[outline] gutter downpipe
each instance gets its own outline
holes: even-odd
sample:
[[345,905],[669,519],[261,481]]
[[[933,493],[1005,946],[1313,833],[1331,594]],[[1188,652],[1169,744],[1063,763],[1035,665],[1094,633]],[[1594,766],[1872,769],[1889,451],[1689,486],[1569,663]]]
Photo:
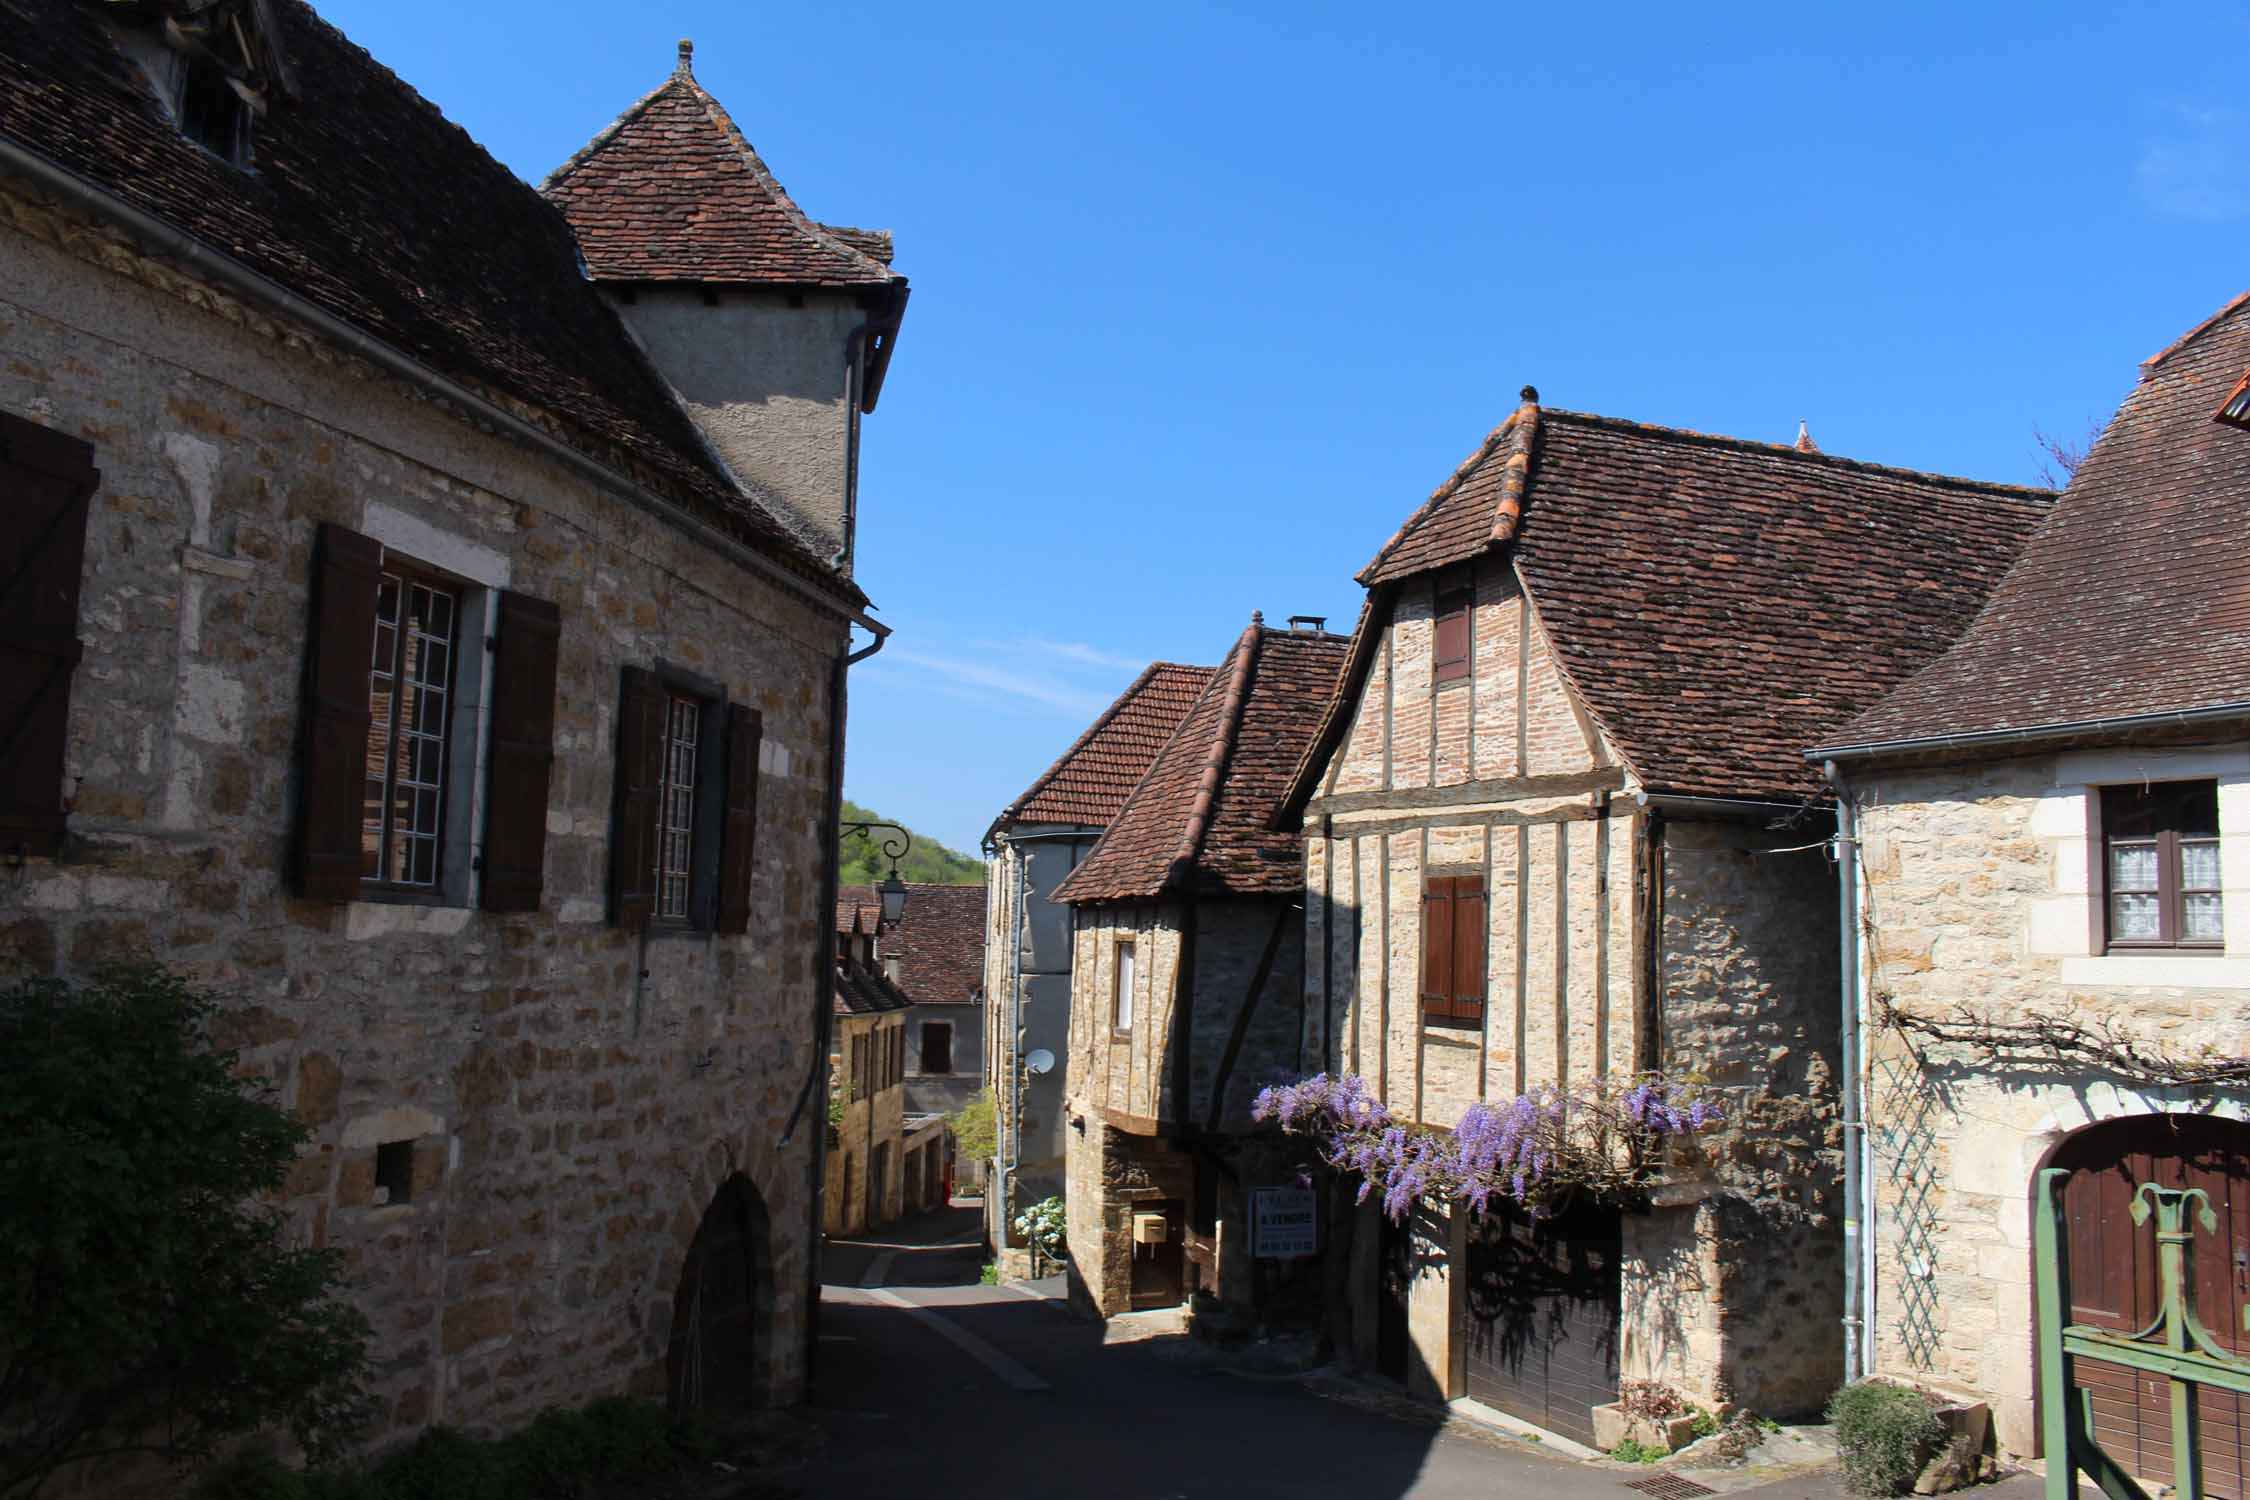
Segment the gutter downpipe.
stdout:
[[1837,826],[1834,845],[1837,866],[1838,894],[1842,1106],[1844,1145],[1844,1371],[1847,1384],[1866,1375],[1873,1324],[1865,1306],[1871,1284],[1862,1267],[1872,1244],[1865,1217],[1866,1177],[1862,1164],[1867,1142],[1863,1108],[1862,1065],[1865,996],[1860,973],[1859,936],[1858,842],[1855,811],[1846,783],[1835,760],[1824,762],[1823,772],[1835,791]]
[[144,245],[273,313],[307,326],[335,345],[559,462],[724,556],[822,609],[883,636],[890,631],[858,610],[591,456],[290,291],[238,261],[0,135],[0,168],[30,181],[62,199],[120,227]]
[[[830,672],[829,781],[823,797],[824,809],[820,919],[816,924],[812,1058],[807,1073],[777,1147],[788,1148],[816,1089],[825,1099],[833,1028],[836,972],[834,914],[840,883],[840,830],[849,667],[881,650],[891,631],[875,624],[875,638],[858,652],[838,652]],[[808,1156],[808,1211],[810,1220],[804,1361],[808,1386],[814,1369],[820,1296],[820,1243],[823,1233],[827,1130],[815,1130]]]

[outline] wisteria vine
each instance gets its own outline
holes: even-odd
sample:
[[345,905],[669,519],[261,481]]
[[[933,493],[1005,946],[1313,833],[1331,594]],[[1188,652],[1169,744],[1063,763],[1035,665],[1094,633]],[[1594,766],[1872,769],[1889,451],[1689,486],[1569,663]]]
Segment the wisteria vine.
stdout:
[[1396,1223],[1422,1198],[1463,1201],[1481,1214],[1496,1195],[1511,1198],[1536,1212],[1570,1189],[1617,1192],[1645,1179],[1668,1137],[1689,1135],[1724,1122],[1717,1103],[1691,1088],[1652,1074],[1621,1081],[1605,1080],[1573,1090],[1545,1086],[1500,1105],[1472,1104],[1451,1132],[1397,1119],[1359,1076],[1323,1074],[1262,1090],[1254,1101],[1253,1118],[1314,1139],[1329,1165],[1359,1178],[1358,1202],[1380,1192],[1382,1211]]

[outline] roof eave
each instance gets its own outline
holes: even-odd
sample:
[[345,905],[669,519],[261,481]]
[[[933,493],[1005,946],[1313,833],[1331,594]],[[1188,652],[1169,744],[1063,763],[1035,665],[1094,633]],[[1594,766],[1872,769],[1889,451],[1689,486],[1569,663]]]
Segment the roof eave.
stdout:
[[2236,721],[2250,721],[2250,700],[2192,708],[2051,723],[2016,728],[1979,730],[1844,743],[1816,747],[1803,752],[1805,759],[1816,764],[1829,761],[1858,760],[2050,743],[2059,740],[2125,735],[2159,729],[2182,728]]

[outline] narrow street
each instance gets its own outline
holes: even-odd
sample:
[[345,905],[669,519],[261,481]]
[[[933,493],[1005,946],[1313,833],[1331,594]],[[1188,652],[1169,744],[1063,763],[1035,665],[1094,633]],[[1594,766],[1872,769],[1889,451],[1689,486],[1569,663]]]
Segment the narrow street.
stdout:
[[[1436,1413],[1385,1400],[1326,1394],[1303,1379],[1238,1371],[1224,1355],[1179,1335],[1103,1345],[1100,1329],[1067,1313],[1058,1280],[1026,1287],[979,1286],[978,1211],[958,1207],[880,1232],[882,1238],[828,1244],[813,1410],[826,1436],[820,1452],[776,1477],[785,1493],[814,1497],[914,1496],[918,1499],[1253,1500],[1257,1497],[1450,1500],[1513,1494],[1545,1500],[1639,1500],[1624,1484],[1640,1475],[1563,1460],[1504,1435],[1439,1426]],[[1842,1494],[1832,1475],[1739,1491],[1766,1500],[1805,1500]]]

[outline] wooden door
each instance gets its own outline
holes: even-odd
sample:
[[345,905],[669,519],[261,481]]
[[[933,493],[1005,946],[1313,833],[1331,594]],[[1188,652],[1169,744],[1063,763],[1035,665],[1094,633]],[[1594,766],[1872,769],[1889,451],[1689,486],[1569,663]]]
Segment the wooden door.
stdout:
[[1615,1210],[1578,1206],[1544,1221],[1507,1211],[1490,1213],[1471,1220],[1466,1259],[1466,1365],[1469,1396],[1537,1425],[1589,1445],[1594,1443],[1591,1408],[1617,1399],[1620,1384],[1617,1357],[1621,1302],[1621,1218]]
[[[2153,1223],[2135,1226],[2130,1215],[2133,1194],[2142,1183],[2204,1190],[2219,1221],[2216,1234],[2199,1229],[2193,1242],[2194,1300],[2199,1319],[2222,1345],[2238,1355],[2250,1347],[2242,1332],[2243,1307],[2250,1301],[2250,1125],[2201,1115],[2136,1116],[2087,1128],[2062,1143],[2051,1164],[2073,1170],[2064,1191],[2070,1320],[2133,1334],[2151,1325],[2161,1310]],[[2074,1385],[2092,1393],[2095,1439],[2121,1466],[2142,1479],[2169,1482],[2173,1473],[2169,1381],[2104,1361],[2075,1360]],[[2205,1494],[2215,1500],[2250,1500],[2250,1461],[2244,1454],[2249,1401],[2222,1392],[2204,1391],[2198,1404]]]
[[737,1173],[721,1187],[704,1215],[684,1263],[676,1292],[667,1360],[669,1395],[674,1412],[701,1411],[722,1415],[763,1403],[765,1372],[762,1364],[772,1297],[768,1228],[762,1204],[746,1178]]

